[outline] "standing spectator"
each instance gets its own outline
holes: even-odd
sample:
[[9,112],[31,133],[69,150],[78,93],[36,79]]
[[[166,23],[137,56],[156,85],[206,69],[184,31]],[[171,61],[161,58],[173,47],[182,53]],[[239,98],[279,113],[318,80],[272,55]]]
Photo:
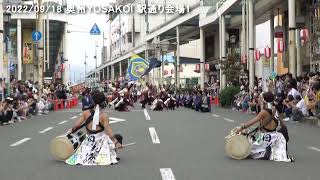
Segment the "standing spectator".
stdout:
[[93,101],[87,90],[85,90],[82,94],[83,98],[82,96],[82,110],[84,111],[90,109],[90,108],[93,104]]

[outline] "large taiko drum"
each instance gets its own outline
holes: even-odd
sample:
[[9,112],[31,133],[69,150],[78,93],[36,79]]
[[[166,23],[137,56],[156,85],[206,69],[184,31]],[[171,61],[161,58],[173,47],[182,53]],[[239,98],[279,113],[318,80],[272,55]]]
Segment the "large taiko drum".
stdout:
[[84,132],[80,131],[76,132],[78,133],[73,133],[59,136],[55,138],[51,141],[50,148],[51,154],[58,160],[63,161],[70,157],[81,144],[85,138],[86,134]]
[[248,157],[250,153],[252,144],[248,137],[244,135],[234,133],[234,130],[232,130],[230,134],[225,138],[226,142],[225,143],[225,151],[231,158],[235,159],[240,160],[244,159]]

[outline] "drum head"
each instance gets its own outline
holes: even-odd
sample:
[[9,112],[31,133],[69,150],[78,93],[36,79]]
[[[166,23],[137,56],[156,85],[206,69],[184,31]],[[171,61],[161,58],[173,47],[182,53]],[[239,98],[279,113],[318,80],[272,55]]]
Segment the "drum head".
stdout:
[[231,157],[239,160],[247,158],[249,156],[251,149],[251,144],[246,136],[240,135],[235,135],[233,136],[232,136],[226,140],[225,149],[226,153]]
[[59,136],[55,138],[51,141],[50,147],[51,153],[57,160],[63,161],[70,157],[73,154],[74,150],[73,146],[68,138],[64,136]]

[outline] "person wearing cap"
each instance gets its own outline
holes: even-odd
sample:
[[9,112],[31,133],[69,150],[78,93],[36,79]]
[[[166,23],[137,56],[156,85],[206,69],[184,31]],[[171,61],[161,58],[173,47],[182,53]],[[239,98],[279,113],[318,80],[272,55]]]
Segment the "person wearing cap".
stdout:
[[[257,129],[260,133],[257,138],[252,144],[252,146],[250,154],[250,158],[255,159],[271,160],[276,161],[288,162],[292,162],[295,160],[288,155],[287,146],[287,142],[289,137],[287,133],[287,128],[282,119],[275,118],[276,111],[272,104],[274,100],[274,95],[270,92],[265,92],[260,95],[259,100],[260,105],[262,110],[258,115],[242,124],[236,128],[235,133],[241,133],[246,131],[250,127],[254,126],[255,124],[259,124]],[[283,130],[279,133],[277,129],[280,124]]]

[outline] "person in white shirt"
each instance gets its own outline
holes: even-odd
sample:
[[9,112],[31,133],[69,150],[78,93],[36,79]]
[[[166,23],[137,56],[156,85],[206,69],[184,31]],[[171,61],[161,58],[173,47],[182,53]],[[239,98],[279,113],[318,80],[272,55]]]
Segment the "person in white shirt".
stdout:
[[309,115],[306,104],[305,103],[301,96],[297,95],[295,98],[295,99],[297,102],[296,106],[293,108],[292,112],[291,117],[293,121],[300,121],[304,119],[304,118],[309,116]]
[[302,97],[300,93],[300,91],[299,93],[296,89],[296,86],[294,80],[290,80],[288,86],[287,86],[289,90],[288,95],[292,95],[294,98],[298,96]]

